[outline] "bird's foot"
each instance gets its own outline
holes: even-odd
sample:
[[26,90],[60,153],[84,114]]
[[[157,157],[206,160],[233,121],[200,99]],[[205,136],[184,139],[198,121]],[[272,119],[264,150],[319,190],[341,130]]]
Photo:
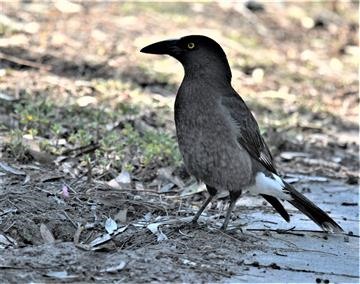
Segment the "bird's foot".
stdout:
[[220,230],[225,233],[228,234],[232,234],[230,235],[234,234],[234,235],[239,233],[244,234],[244,232],[242,228],[243,227],[236,227],[232,226],[228,227],[223,225],[224,226],[221,226]]
[[194,220],[194,218],[192,221],[183,223],[181,226],[181,228],[192,229],[196,228],[200,226],[197,221],[198,220]]
[[227,226],[222,225],[220,229],[221,231],[225,232],[227,228]]
[[197,218],[193,218],[190,223],[194,225],[198,225],[198,219]]

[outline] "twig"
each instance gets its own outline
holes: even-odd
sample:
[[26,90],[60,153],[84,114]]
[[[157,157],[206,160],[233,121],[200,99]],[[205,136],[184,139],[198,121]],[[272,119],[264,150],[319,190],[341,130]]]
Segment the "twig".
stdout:
[[51,182],[53,182],[59,179],[61,179],[65,177],[65,175],[60,175],[58,176],[48,177],[41,180],[42,183]]
[[[91,151],[97,149],[100,145],[97,143],[90,143],[90,144],[71,149],[68,149],[63,152],[62,155],[66,155],[72,152],[80,151],[80,153],[87,153],[87,151]],[[90,149],[87,149],[88,148]]]
[[270,232],[268,231],[277,232],[279,234],[288,234],[300,236],[304,236],[304,234],[302,233],[298,233],[294,232],[294,228],[296,227],[292,227],[292,228],[286,230],[276,229],[275,230],[269,229],[246,229],[249,231],[257,231]]
[[0,213],[0,217],[5,215],[9,213],[16,212],[19,210],[17,209],[8,209],[4,210],[4,212]]
[[70,154],[68,153],[80,150],[80,152],[75,154],[72,156],[67,156],[65,157],[61,156],[60,158],[56,160],[57,163],[61,163],[66,161],[71,158],[76,158],[85,154],[91,153],[92,152],[99,148],[101,146],[98,144],[88,144],[90,145],[83,146],[75,149],[71,149],[64,151],[64,153],[62,155]]
[[[224,230],[218,229],[216,227],[215,231],[216,230],[223,235],[229,238],[238,242],[243,243],[242,241],[230,235],[223,231]],[[253,237],[259,240],[263,240],[263,239],[259,237],[251,236],[252,237]]]
[[[203,268],[190,266],[193,270],[196,271],[204,273],[211,273],[216,274],[229,278],[235,274],[232,273],[227,273],[220,270],[215,270],[214,267],[210,268]],[[182,266],[185,268],[188,268],[189,266],[181,265]]]
[[91,163],[89,159],[86,159],[87,175],[87,183],[91,183],[92,179],[92,168]]
[[121,189],[121,191],[129,192],[146,193],[152,193],[158,195],[176,194],[178,194],[178,192],[177,191],[169,192],[159,192],[151,190],[146,190],[130,189]]
[[0,59],[1,59],[15,63],[19,65],[27,66],[33,68],[45,70],[50,70],[51,68],[42,64],[31,61],[24,59],[19,58],[11,55],[5,54],[1,52],[0,53]]
[[84,230],[85,229],[84,226],[80,225],[78,227],[77,225],[77,230],[75,232],[73,239],[73,241],[76,247],[82,249],[86,251],[90,251],[91,250],[91,246],[87,244],[84,244],[80,243],[80,236],[81,234]]
[[65,211],[62,211],[63,214],[64,212],[64,214],[67,218],[72,224],[75,228],[78,228],[78,226],[68,215]]
[[77,191],[74,190],[72,186],[69,186],[71,185],[65,182],[63,184],[69,188],[74,194],[77,194]]
[[[158,195],[159,195],[178,194],[179,192],[178,191],[160,192],[152,190],[146,190],[140,189],[142,190],[136,189],[121,189],[122,192],[128,192],[145,193],[152,193]],[[95,183],[101,186],[103,186],[107,189],[112,190],[115,189],[106,183],[102,181],[94,180]]]
[[[300,232],[309,233],[317,233],[328,234],[327,232],[316,230],[293,230],[294,227],[287,230],[275,229],[252,229],[250,228],[245,230],[250,231],[261,231],[265,232],[269,231],[278,233],[279,234],[291,234],[295,235],[304,236],[304,234],[300,234]],[[346,233],[341,233],[344,235],[351,237],[355,237],[360,238],[360,236],[358,235]],[[299,232],[299,234],[293,233],[294,232]]]

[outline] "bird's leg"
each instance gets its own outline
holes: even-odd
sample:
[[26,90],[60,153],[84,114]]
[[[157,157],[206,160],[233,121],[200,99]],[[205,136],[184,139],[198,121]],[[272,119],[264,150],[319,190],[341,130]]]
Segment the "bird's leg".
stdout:
[[214,188],[207,185],[207,189],[210,195],[202,205],[200,209],[198,211],[194,217],[192,221],[192,223],[197,223],[197,221],[207,206],[211,201],[216,194],[217,190]]
[[221,228],[221,230],[225,231],[227,228],[230,218],[232,212],[235,206],[236,202],[236,201],[241,194],[241,191],[237,191],[239,192],[230,192],[230,204],[226,214],[224,222]]
[[204,210],[211,201],[212,200],[214,196],[210,195],[202,205],[201,207],[196,214],[192,220],[192,223],[197,223],[198,218],[199,218]]
[[231,213],[236,203],[236,200],[231,200],[230,203],[229,207],[226,214],[224,222],[221,228],[221,230],[225,231],[228,225],[230,219]]

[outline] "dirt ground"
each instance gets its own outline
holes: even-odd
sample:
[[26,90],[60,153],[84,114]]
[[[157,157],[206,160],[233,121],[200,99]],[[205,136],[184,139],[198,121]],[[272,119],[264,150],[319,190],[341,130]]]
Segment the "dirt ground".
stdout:
[[[0,23],[0,278],[2,283],[37,282],[282,282],[359,282],[359,207],[358,174],[359,170],[358,3],[339,1],[298,3],[294,2],[269,3],[245,2],[178,3],[82,2],[55,1],[50,3],[31,1],[1,1]],[[233,84],[253,111],[272,151],[279,169],[286,179],[332,216],[346,230],[344,235],[327,235],[290,205],[286,205],[292,220],[287,224],[263,200],[245,195],[238,201],[228,232],[219,231],[227,205],[227,196],[221,196],[209,206],[196,227],[188,224],[207,195],[203,186],[186,173],[177,148],[173,120],[173,98],[184,74],[179,63],[170,58],[140,54],[141,47],[158,40],[183,36],[189,34],[204,34],[215,38],[225,49],[233,71]]]

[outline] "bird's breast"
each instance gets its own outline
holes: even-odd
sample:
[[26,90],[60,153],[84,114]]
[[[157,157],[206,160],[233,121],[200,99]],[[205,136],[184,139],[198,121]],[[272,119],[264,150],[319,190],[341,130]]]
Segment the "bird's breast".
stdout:
[[[221,108],[217,107],[216,102],[209,100],[207,104],[196,102],[183,101],[181,95],[183,94],[178,94],[175,105],[175,118],[177,137],[181,154],[182,154],[186,167],[191,174],[210,185],[224,184],[237,184],[240,175],[244,172],[250,173],[251,170],[246,171],[246,167],[250,165],[249,157],[246,152],[242,158],[240,154],[244,151],[238,143],[231,127],[231,124],[226,120],[221,112]],[[244,177],[242,180],[246,181],[249,177]],[[235,185],[229,187],[235,187]]]

